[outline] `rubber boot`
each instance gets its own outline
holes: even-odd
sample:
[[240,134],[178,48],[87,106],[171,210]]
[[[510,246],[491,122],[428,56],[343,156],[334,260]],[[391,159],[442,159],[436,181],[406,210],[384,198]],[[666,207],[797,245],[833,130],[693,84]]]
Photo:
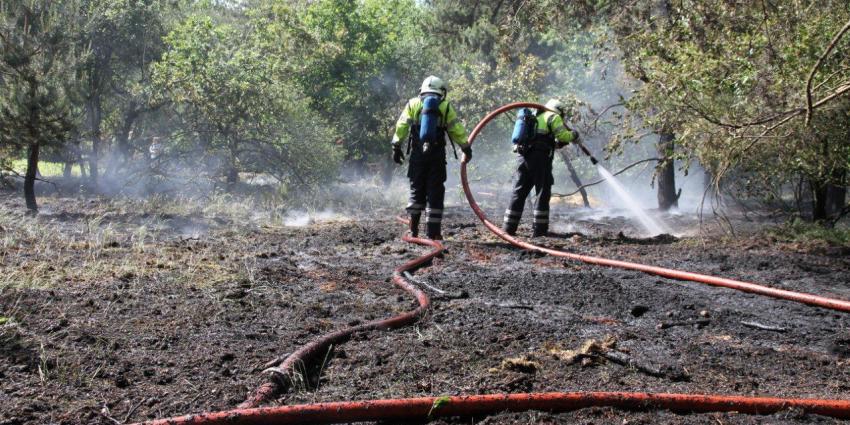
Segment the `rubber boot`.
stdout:
[[543,237],[548,235],[548,224],[536,224],[534,225],[533,226],[533,232],[532,237],[534,238],[539,237]]
[[441,223],[427,223],[427,238],[434,240],[442,240],[441,229]]
[[421,214],[411,214],[409,217],[409,233],[411,237],[418,237],[419,233],[419,227],[421,216]]
[[511,236],[516,236],[517,231],[518,227],[518,223],[503,223],[503,225],[502,230],[506,233]]

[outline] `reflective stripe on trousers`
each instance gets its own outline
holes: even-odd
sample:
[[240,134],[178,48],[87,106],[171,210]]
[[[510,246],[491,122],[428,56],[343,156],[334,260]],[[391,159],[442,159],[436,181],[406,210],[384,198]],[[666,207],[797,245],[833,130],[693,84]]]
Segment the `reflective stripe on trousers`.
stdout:
[[442,219],[443,209],[427,208],[426,211],[426,223],[441,223]]
[[539,210],[535,210],[534,213],[534,224],[548,224],[549,222],[549,211],[547,210],[543,211]]
[[515,223],[519,223],[522,213],[522,211],[515,211],[509,209],[505,211],[504,222],[507,223],[513,224]]

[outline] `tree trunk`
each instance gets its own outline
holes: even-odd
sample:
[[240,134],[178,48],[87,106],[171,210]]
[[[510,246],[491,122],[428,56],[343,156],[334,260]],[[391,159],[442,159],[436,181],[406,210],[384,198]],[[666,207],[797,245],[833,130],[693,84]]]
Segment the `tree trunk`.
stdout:
[[810,182],[813,196],[812,204],[813,208],[812,219],[816,222],[824,222],[842,212],[846,201],[846,169],[833,170],[831,181],[821,180],[814,180]]
[[92,183],[96,186],[98,178],[98,163],[102,132],[101,126],[102,122],[102,109],[99,96],[95,94],[88,102],[87,107],[89,116],[90,124],[92,147],[91,153],[89,159],[89,175]]
[[24,182],[24,194],[27,208],[31,211],[36,212],[38,210],[34,187],[38,165],[40,146],[38,142],[29,144],[29,149],[26,172]]
[[846,203],[847,184],[846,179],[846,169],[838,169],[833,172],[832,181],[826,185],[826,213],[828,217],[834,217],[842,212]]
[[670,133],[662,133],[659,138],[657,149],[661,162],[658,167],[657,172],[657,179],[658,185],[657,198],[659,209],[665,211],[678,207],[678,201],[679,195],[676,190],[675,183],[675,165],[673,160],[674,144],[674,135]]
[[583,205],[588,208],[590,207],[588,196],[586,191],[583,187],[583,184],[571,162],[571,160],[568,154],[565,149],[561,149],[558,151],[568,170],[571,179],[574,184],[579,188],[579,192],[582,198]]
[[823,181],[812,181],[810,183],[813,197],[812,202],[813,209],[812,216],[813,221],[818,222],[822,222],[826,220],[828,216],[826,207],[827,203],[827,184]]
[[130,145],[129,134],[135,122],[139,115],[139,111],[136,106],[136,102],[131,102],[126,113],[124,114],[124,118],[115,135],[115,148],[119,153],[121,161],[125,162],[129,159],[130,153]]
[[390,186],[392,182],[393,178],[393,173],[395,168],[395,164],[392,159],[387,156],[382,162],[383,167],[382,170],[381,177],[383,185],[386,188]]
[[68,161],[64,163],[63,172],[63,177],[64,179],[68,179],[72,177],[72,172],[73,162],[69,161]]
[[229,184],[234,184],[238,183],[239,179],[239,174],[238,170],[235,165],[231,165],[229,169],[227,174],[226,181]]

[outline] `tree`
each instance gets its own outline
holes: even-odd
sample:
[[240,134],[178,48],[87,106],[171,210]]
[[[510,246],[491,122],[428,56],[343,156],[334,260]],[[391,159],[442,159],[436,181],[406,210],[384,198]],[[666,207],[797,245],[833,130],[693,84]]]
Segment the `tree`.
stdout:
[[[165,38],[167,46],[161,61],[155,64],[153,79],[191,131],[198,135],[196,140],[205,154],[221,157],[223,164],[223,172],[228,183],[237,183],[240,171],[264,172],[272,174],[285,184],[300,188],[311,188],[329,179],[336,172],[340,157],[330,128],[310,107],[289,82],[280,80],[276,70],[279,58],[264,55],[262,49],[256,48],[256,34],[250,31],[241,32],[230,25],[215,24],[210,17],[191,16]],[[175,143],[190,142],[191,138],[175,136],[170,139]]]
[[105,137],[111,135],[115,142],[114,151],[109,154],[110,173],[119,168],[119,162],[125,162],[130,154],[128,136],[136,121],[145,113],[157,108],[150,100],[150,65],[160,57],[164,48],[162,37],[166,34],[171,23],[186,6],[179,2],[166,2],[147,0],[129,2],[112,0],[85,0],[85,14],[80,26],[81,31],[79,43],[90,47],[91,53],[83,65],[83,78],[87,131],[84,136],[92,142],[89,158],[92,182],[97,183],[101,153],[108,141]]
[[[816,3],[785,1],[738,4],[691,0],[670,5],[665,2],[644,1],[642,7],[627,14],[630,23],[621,23],[622,48],[633,53],[630,66],[635,75],[645,75],[648,82],[635,98],[634,107],[654,107],[680,120],[678,142],[708,167],[719,189],[726,177],[746,178],[743,195],[763,195],[801,176],[811,184],[813,196],[813,219],[822,221],[828,214],[824,206],[830,204],[829,185],[846,186],[846,170],[850,138],[844,118],[848,108],[842,98],[850,89],[850,70],[846,65],[850,57],[845,38],[850,12],[845,2],[829,1]],[[658,4],[664,4],[666,14],[659,13]]]
[[[346,152],[346,160],[361,167],[368,163],[389,165],[389,144],[394,124],[402,104],[433,68],[429,67],[433,46],[423,42],[425,36],[420,25],[423,17],[421,8],[412,0],[377,1],[371,0],[320,1],[296,4],[278,0],[265,2],[253,11],[254,23],[263,40],[261,48],[270,56],[281,58],[277,71],[293,81],[299,91],[307,96],[311,108],[321,113],[333,128]],[[298,61],[286,60],[297,56]]]
[[1,45],[0,72],[6,91],[0,99],[0,141],[3,145],[26,150],[27,166],[24,181],[24,191],[27,208],[32,211],[37,211],[35,187],[40,150],[43,146],[63,143],[75,123],[74,98],[78,61],[87,54],[66,34],[73,33],[73,24],[80,17],[79,4],[75,1],[51,2],[35,2],[19,0],[0,2],[0,37]]

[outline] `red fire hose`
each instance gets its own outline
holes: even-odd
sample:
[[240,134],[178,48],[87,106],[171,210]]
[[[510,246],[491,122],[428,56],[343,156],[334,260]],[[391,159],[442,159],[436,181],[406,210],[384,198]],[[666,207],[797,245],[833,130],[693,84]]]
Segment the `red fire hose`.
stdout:
[[[284,392],[291,383],[293,374],[306,373],[307,365],[314,362],[317,358],[325,355],[332,346],[348,341],[355,334],[375,330],[383,330],[399,328],[412,324],[424,315],[430,306],[430,300],[426,294],[404,278],[403,273],[419,267],[440,254],[446,248],[438,241],[411,237],[406,235],[401,238],[406,242],[430,246],[435,249],[422,256],[407,262],[395,269],[393,275],[393,282],[402,289],[415,297],[419,305],[416,309],[398,315],[387,319],[377,320],[343,329],[324,335],[302,347],[287,357],[278,365],[273,365],[264,372],[272,374],[272,379],[258,388],[255,393],[237,407],[244,409],[256,407]],[[397,218],[400,222],[407,223],[403,218]]]
[[[371,330],[397,328],[415,322],[425,313],[431,303],[426,294],[404,279],[402,273],[420,266],[441,253],[444,249],[440,242],[404,236],[404,241],[434,247],[432,251],[395,269],[393,276],[394,283],[417,298],[420,306],[414,310],[391,318],[344,329],[324,336],[300,349],[288,357],[277,367],[271,369],[278,378],[263,386],[238,409],[144,422],[149,425],[203,425],[236,424],[240,425],[330,423],[396,420],[424,420],[438,417],[477,416],[532,410],[559,412],[602,406],[636,410],[665,409],[681,413],[700,412],[735,412],[751,414],[771,414],[789,408],[796,408],[806,413],[850,419],[850,400],[806,399],[628,392],[571,392],[479,395],[337,402],[258,408],[254,407],[270,400],[286,388],[290,375],[328,350],[331,345],[347,341],[354,333]],[[550,249],[523,242],[506,234],[489,221],[472,196],[467,179],[466,163],[461,168],[462,183],[470,205],[486,227],[503,239],[518,247],[593,264],[635,270],[670,278],[711,284],[842,311],[850,311],[850,302],[771,288],[750,283],[658,267],[575,254]],[[489,114],[476,126],[469,138],[470,144],[489,121],[505,111],[521,107],[544,108],[536,103],[515,103],[504,106]]]
[[[477,203],[472,194],[467,177],[467,167],[465,163],[461,165],[461,177],[463,188],[470,206],[485,226],[498,236],[513,245],[525,249],[555,256],[568,258],[595,265],[614,267],[639,271],[668,278],[703,283],[776,298],[788,300],[845,312],[850,312],[850,302],[816,295],[767,287],[762,285],[713,276],[629,262],[583,255],[546,248],[522,241],[507,234],[489,220]],[[526,107],[540,109],[545,109],[541,104],[520,102],[506,105],[495,110],[483,118],[472,131],[468,140],[470,145],[487,124],[499,115],[513,109]]]
[[850,401],[723,396],[610,392],[570,392],[564,393],[501,394],[445,397],[431,397],[322,403],[229,411],[186,416],[149,422],[148,425],[229,424],[233,425],[290,424],[325,424],[370,421],[403,420],[421,420],[440,417],[465,417],[534,410],[553,412],[564,412],[583,408],[604,406],[635,410],[664,409],[682,413],[701,412],[735,412],[751,414],[771,414],[789,408],[796,408],[808,413],[841,418],[850,418]]

